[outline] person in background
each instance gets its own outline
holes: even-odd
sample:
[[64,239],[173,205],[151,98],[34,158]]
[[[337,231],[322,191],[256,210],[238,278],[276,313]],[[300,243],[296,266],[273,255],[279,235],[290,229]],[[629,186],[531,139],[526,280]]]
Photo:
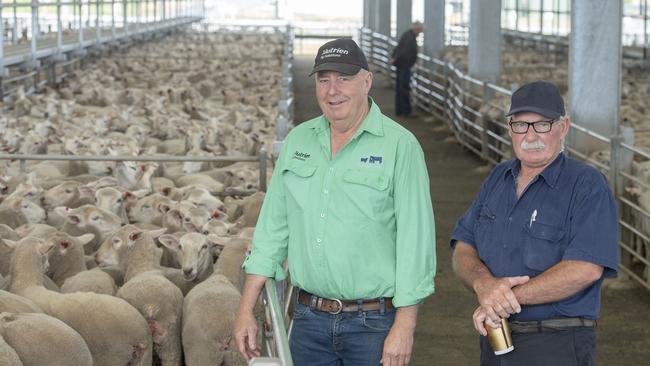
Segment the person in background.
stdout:
[[393,51],[389,62],[396,67],[396,80],[395,103],[395,108],[397,116],[409,116],[412,112],[410,97],[410,88],[411,70],[417,60],[418,51],[417,40],[418,34],[422,32],[424,28],[421,22],[415,21],[412,25],[410,29],[402,34],[398,44]]
[[260,354],[256,338],[258,328],[252,311],[267,278],[286,279],[285,259],[296,291],[290,347],[294,364],[298,366],[372,365],[399,366],[409,364],[419,303],[433,293],[436,268],[434,219],[427,170],[421,146],[410,132],[384,115],[369,94],[373,79],[365,57],[355,42],[350,39],[338,39],[320,46],[311,75],[315,75],[316,96],[323,115],[298,125],[287,136],[277,162],[254,235],[252,252],[243,263],[247,276],[234,330],[234,338],[241,353],[249,359]]

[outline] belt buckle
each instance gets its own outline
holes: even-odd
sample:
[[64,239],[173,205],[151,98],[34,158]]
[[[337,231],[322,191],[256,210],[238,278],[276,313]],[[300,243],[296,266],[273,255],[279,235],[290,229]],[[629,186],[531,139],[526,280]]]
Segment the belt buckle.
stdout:
[[342,312],[343,307],[342,302],[341,300],[337,299],[331,299],[331,300],[336,302],[337,303],[339,307],[337,311],[330,311],[327,313],[333,314],[331,315],[336,315]]

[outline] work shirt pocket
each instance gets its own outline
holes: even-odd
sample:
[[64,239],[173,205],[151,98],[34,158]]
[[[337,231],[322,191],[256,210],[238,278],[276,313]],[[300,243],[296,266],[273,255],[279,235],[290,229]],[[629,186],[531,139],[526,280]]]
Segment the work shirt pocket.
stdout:
[[343,173],[343,188],[347,198],[353,203],[346,214],[353,216],[368,218],[376,220],[378,216],[378,213],[385,212],[388,208],[393,206],[389,196],[389,180],[387,176],[381,172],[352,170],[349,170]]
[[561,227],[536,221],[531,224],[526,223],[524,227],[524,263],[527,267],[536,271],[542,272],[556,264],[561,260],[564,251],[561,242],[566,233]]
[[315,172],[317,167],[308,163],[296,160],[292,160],[283,168],[282,175],[287,197],[292,198],[295,203],[303,210],[309,201],[310,182]]

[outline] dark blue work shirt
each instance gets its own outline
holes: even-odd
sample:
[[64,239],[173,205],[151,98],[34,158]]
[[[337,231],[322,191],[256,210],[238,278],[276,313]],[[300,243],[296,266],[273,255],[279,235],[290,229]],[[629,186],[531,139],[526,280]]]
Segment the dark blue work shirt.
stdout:
[[[451,247],[459,240],[468,243],[476,249],[480,258],[496,278],[525,275],[535,277],[563,260],[578,260],[590,262],[604,267],[604,277],[616,276],[619,259],[616,205],[612,194],[603,175],[595,169],[562,153],[540,174],[534,178],[519,199],[516,193],[516,181],[520,168],[519,160],[504,162],[495,167],[483,184],[471,207],[459,220],[451,238]],[[537,305],[524,305],[520,314],[513,314],[510,319],[524,321],[568,317],[583,317],[596,320],[600,309],[600,289],[603,278],[571,297],[557,302]]]

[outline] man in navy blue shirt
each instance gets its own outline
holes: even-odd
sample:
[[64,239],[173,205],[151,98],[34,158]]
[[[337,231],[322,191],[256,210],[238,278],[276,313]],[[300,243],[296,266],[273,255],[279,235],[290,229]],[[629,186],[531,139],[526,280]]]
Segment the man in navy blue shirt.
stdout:
[[494,355],[485,337],[481,337],[481,366],[536,365],[594,365],[596,358],[595,328],[600,308],[600,290],[603,278],[616,276],[618,261],[618,231],[615,201],[603,175],[593,168],[566,156],[563,152],[563,141],[569,130],[570,121],[565,112],[563,100],[556,86],[543,80],[522,86],[512,96],[509,117],[510,134],[516,159],[499,164],[483,183],[477,196],[469,209],[459,220],[451,238],[454,271],[476,293],[479,304],[473,315],[474,326],[481,335],[486,336],[486,326],[497,328],[502,318],[508,318],[513,335],[514,351],[500,356]]

